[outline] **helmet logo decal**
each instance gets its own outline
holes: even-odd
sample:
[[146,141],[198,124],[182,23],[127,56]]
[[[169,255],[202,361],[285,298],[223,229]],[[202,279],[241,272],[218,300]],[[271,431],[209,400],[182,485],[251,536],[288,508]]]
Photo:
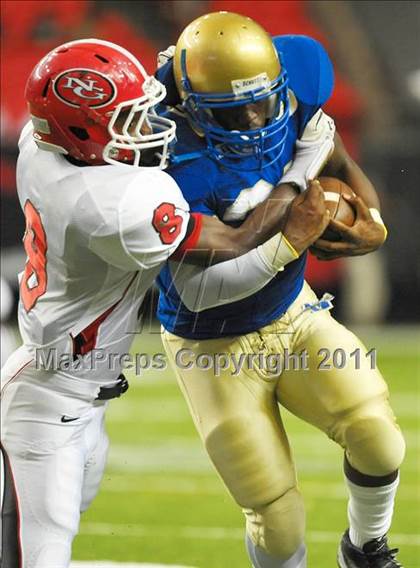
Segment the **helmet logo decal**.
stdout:
[[110,103],[115,99],[117,92],[116,86],[110,78],[103,74],[90,69],[71,69],[65,71],[56,77],[53,83],[53,90],[55,95],[62,101],[68,105],[76,108],[82,105],[87,105],[91,108],[100,108]]
[[[73,89],[74,94],[80,97],[90,99],[101,99],[107,96],[104,92],[102,88],[94,86],[96,82],[95,80],[88,80],[84,82],[80,79],[73,77],[67,77],[67,83],[61,87]],[[88,92],[99,91],[92,96],[86,94],[82,91]]]
[[242,79],[238,79],[231,81],[232,90],[235,95],[239,95],[256,89],[269,89],[270,85],[270,80],[266,72],[264,72],[253,77]]

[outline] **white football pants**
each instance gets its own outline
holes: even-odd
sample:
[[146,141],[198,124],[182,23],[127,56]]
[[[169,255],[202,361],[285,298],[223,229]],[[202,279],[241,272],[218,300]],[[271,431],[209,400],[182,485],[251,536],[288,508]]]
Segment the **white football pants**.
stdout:
[[1,568],[67,568],[70,562],[72,540],[78,531],[80,512],[87,508],[97,492],[105,465],[108,445],[104,424],[104,417],[107,401],[95,400],[100,385],[53,371],[37,370],[26,347],[22,346],[10,357],[2,371],[2,448],[4,467],[2,558]]

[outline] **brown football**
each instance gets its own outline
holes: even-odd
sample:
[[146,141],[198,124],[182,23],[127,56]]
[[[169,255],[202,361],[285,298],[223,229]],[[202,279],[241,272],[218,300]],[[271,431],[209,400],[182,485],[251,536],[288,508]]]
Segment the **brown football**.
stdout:
[[[347,226],[351,226],[355,223],[356,215],[355,210],[351,204],[342,198],[342,194],[354,195],[353,190],[345,183],[337,178],[329,177],[320,177],[319,180],[324,191],[326,204],[327,208],[330,210],[331,218],[341,222]],[[328,226],[321,238],[331,241],[340,241],[340,235]]]

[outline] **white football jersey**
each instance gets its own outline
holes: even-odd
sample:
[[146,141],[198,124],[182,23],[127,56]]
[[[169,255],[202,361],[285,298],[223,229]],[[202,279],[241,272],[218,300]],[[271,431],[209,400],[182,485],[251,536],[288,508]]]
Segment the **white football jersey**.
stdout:
[[[127,165],[79,166],[69,163],[62,155],[40,150],[33,140],[32,128],[29,123],[23,130],[19,144],[20,153],[17,168],[17,183],[20,202],[26,217],[24,244],[28,259],[24,270],[20,275],[19,326],[23,340],[39,364],[50,369],[59,368],[73,375],[76,368],[80,376],[81,354],[87,370],[86,379],[109,382],[118,376],[118,369],[110,368],[105,356],[127,353],[136,330],[137,314],[144,295],[165,261],[177,248],[185,236],[189,220],[189,207],[175,181],[163,171],[153,168],[139,168]],[[96,351],[101,351],[102,362],[90,361]],[[79,359],[67,369],[69,359],[73,360]]]

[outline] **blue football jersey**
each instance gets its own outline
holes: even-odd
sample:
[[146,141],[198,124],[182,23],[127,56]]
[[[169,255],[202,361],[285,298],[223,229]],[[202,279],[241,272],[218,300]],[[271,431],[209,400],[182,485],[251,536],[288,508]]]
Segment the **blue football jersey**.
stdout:
[[[295,140],[300,137],[309,121],[331,94],[333,86],[333,70],[329,57],[321,44],[309,37],[291,35],[272,38],[289,75],[289,88],[293,93],[297,104],[292,105],[285,147],[281,158],[258,172],[253,157],[241,159],[241,168],[236,170],[227,169],[219,162],[203,156],[170,168],[168,172],[179,185],[192,211],[216,216],[224,222],[235,226],[241,223],[252,208],[267,197],[273,186],[277,185],[287,167],[293,161]],[[284,271],[280,272],[261,290],[242,300],[196,313],[189,310],[183,303],[172,281],[171,264],[166,264],[159,276],[157,282],[160,289],[158,316],[162,324],[168,331],[185,338],[207,339],[225,336],[236,336],[254,331],[268,324],[282,315],[298,295],[303,285],[306,255],[302,255],[299,259],[287,265]],[[194,133],[185,117],[178,113],[170,117],[176,120],[178,141],[175,154],[194,153],[205,147],[205,142]]]

